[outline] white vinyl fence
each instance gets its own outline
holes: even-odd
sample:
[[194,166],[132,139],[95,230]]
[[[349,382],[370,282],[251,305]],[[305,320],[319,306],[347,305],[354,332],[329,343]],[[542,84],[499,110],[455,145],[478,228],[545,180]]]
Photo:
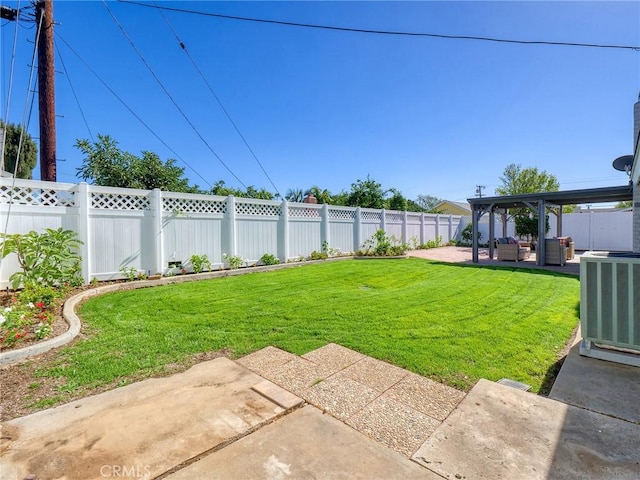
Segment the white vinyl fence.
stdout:
[[[629,211],[599,211],[595,208],[586,212],[567,214],[562,215],[562,235],[572,237],[576,250],[607,251],[633,251],[633,213]],[[489,215],[484,215],[479,222],[479,230],[481,234],[480,243],[485,244],[489,236]],[[545,237],[550,238],[557,236],[557,217],[549,213],[549,224],[550,228]],[[494,227],[495,237],[501,237],[503,232],[501,217],[496,214]],[[516,236],[514,222],[510,220],[507,224],[507,236]],[[461,220],[460,231],[471,222],[471,216],[463,216]]]
[[[225,264],[224,254],[240,257],[254,263],[265,253],[276,255],[281,261],[307,256],[313,251],[321,251],[324,243],[345,253],[357,251],[380,227],[402,241],[424,243],[439,236],[446,242],[459,237],[460,216],[439,215],[239,198],[91,186],[85,183],[69,184],[0,178],[0,232],[7,226],[7,233],[22,233],[60,227],[76,231],[81,242],[82,274],[85,281],[119,278],[122,267],[132,267],[142,272],[167,274],[170,270],[169,262],[182,262],[188,270],[190,255],[206,255],[216,268]],[[10,255],[2,263],[0,270],[0,287],[6,287],[10,275],[18,269],[15,255]]]

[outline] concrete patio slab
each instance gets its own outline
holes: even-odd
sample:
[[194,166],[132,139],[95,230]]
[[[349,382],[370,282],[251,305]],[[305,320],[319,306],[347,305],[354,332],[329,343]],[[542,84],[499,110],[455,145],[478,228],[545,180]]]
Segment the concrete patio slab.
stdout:
[[549,398],[596,412],[612,416],[635,423],[640,425],[640,368],[586,357],[579,355],[579,343],[572,347],[550,392]]
[[[211,449],[249,433],[287,411],[253,390],[263,379],[226,358],[218,358],[195,366],[183,373],[164,378],[150,379],[7,422],[3,425],[0,470],[0,478],[7,480],[21,480],[32,474],[38,479],[84,479],[108,477],[153,478]],[[273,385],[272,392],[280,388]]]
[[640,426],[481,379],[448,418],[413,456],[414,460],[446,478],[502,479],[581,480],[600,479],[637,480],[640,469]]
[[302,355],[302,358],[323,366],[327,368],[330,373],[335,373],[357,362],[365,357],[364,355],[337,344],[330,343],[322,347]]
[[369,479],[392,480],[396,479],[437,480],[441,478],[388,448],[362,435],[339,421],[311,406],[305,406],[245,437],[234,443],[167,477],[166,480],[214,480],[223,479],[246,480],[259,478],[276,480],[293,479]]
[[384,444],[409,458],[427,439],[436,429],[440,425],[439,421],[404,404],[381,396],[367,405],[347,420],[347,424],[359,431]]
[[329,413],[340,420],[346,420],[362,408],[379,396],[378,392],[347,377],[339,378],[331,377],[320,382],[303,392],[303,396],[308,402]]
[[465,396],[465,393],[416,374],[411,373],[402,379],[385,393],[385,397],[391,399],[404,403],[411,406],[419,411],[440,421],[444,420]]
[[363,359],[339,372],[336,377],[344,375],[361,384],[380,392],[384,392],[408,375],[408,371],[387,363],[368,357],[364,357]]

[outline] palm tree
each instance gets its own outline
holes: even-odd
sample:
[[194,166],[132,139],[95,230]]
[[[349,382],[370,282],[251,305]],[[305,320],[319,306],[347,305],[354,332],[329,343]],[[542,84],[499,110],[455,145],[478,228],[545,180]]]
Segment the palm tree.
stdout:
[[302,189],[291,189],[290,187],[285,195],[285,198],[287,201],[301,203],[303,199],[304,198]]

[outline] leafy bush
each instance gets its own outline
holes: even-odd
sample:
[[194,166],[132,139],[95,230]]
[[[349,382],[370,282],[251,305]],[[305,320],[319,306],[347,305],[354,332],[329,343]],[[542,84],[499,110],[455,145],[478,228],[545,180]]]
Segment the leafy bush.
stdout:
[[242,257],[238,256],[230,256],[226,253],[222,255],[227,261],[229,265],[229,268],[233,270],[238,269],[245,263],[245,261]]
[[400,256],[405,254],[410,248],[408,244],[401,242],[394,236],[389,237],[384,230],[379,229],[374,235],[363,244],[363,249],[358,250],[357,255],[362,256]]
[[204,271],[211,271],[211,264],[206,254],[200,255],[193,254],[190,258],[190,262],[194,273],[200,273]]
[[328,258],[328,254],[324,251],[320,252],[313,250],[309,256],[309,260],[323,260]]
[[280,260],[275,256],[272,254],[268,254],[266,253],[260,258],[259,263],[263,265],[275,265],[280,263]]
[[[470,223],[466,225],[461,234],[462,239],[468,244],[472,243],[473,233],[473,225],[474,224]],[[481,237],[482,236],[480,231],[478,231],[477,234],[477,240],[480,241]]]
[[120,271],[125,278],[129,281],[134,281],[138,279],[138,272],[136,268],[134,267],[122,267],[121,266]]
[[59,229],[47,229],[41,234],[34,231],[24,234],[17,234],[3,235],[3,241],[1,246],[3,258],[14,252],[22,271],[16,272],[9,279],[13,289],[17,289],[20,285],[39,284],[50,286],[62,286],[66,285],[77,286],[82,285],[83,281],[80,275],[80,257],[77,251],[82,242],[76,238],[75,231]]
[[428,240],[426,243],[419,245],[419,249],[425,249],[438,248],[444,246],[444,242],[443,241],[442,236],[435,236],[437,237],[433,240]]

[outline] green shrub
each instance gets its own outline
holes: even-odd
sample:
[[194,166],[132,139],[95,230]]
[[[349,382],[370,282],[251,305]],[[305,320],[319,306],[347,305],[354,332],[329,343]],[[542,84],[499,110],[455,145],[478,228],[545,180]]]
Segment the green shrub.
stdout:
[[327,259],[329,255],[325,252],[320,252],[313,250],[309,256],[310,261],[311,260],[320,260]]
[[2,235],[3,241],[0,246],[3,258],[10,254],[15,252],[21,271],[13,273],[9,279],[13,289],[30,284],[41,284],[49,286],[77,286],[82,285],[83,281],[80,275],[80,257],[78,253],[78,249],[82,242],[77,239],[75,231],[59,229],[46,229],[41,235],[35,231],[24,234],[18,234]]
[[[462,239],[468,244],[472,243],[473,233],[473,225],[474,224],[470,223],[466,225],[461,234]],[[478,231],[477,234],[477,240],[480,241],[481,237],[482,236],[480,231]]]
[[245,262],[243,258],[239,256],[230,256],[226,253],[222,255],[227,261],[229,265],[229,268],[233,270],[238,269],[242,266]]
[[211,264],[206,254],[200,255],[193,254],[190,258],[190,262],[194,273],[200,273],[204,271],[211,271]]
[[363,244],[363,249],[358,250],[357,255],[362,256],[400,256],[405,254],[410,248],[408,244],[401,242],[394,236],[389,237],[384,230],[379,229],[374,235]]
[[259,263],[263,265],[276,265],[280,263],[280,260],[275,256],[272,254],[268,254],[266,253],[260,258]]

